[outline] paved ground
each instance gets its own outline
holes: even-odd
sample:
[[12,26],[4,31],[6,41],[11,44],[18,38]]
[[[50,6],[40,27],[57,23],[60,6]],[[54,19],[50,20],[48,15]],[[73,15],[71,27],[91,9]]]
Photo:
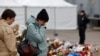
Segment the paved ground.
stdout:
[[[54,38],[58,37],[60,39],[69,41],[78,43],[79,39],[78,30],[59,30],[55,31],[58,33],[58,36],[54,36],[54,31],[52,30],[47,30],[47,37]],[[86,39],[85,43],[90,44],[99,44],[100,46],[100,30],[93,30],[87,29],[86,34]]]

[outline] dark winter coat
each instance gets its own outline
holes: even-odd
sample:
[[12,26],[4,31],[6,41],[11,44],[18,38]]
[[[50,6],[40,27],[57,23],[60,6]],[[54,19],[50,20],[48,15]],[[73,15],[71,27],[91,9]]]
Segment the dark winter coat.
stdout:
[[89,18],[88,20],[87,16],[84,16],[78,15],[78,27],[83,27],[81,26],[85,27],[86,27],[86,26],[89,22]]

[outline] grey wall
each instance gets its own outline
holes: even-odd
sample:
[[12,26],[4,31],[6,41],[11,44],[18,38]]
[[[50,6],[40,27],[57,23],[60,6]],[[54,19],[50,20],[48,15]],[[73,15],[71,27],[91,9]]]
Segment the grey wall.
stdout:
[[89,5],[89,3],[90,5],[89,0],[76,0],[76,4],[78,4],[79,8],[79,10],[85,10],[88,15],[90,10],[90,9]]
[[99,14],[100,16],[100,0],[94,0],[96,2],[92,2],[93,0],[65,0],[73,4],[77,4],[78,6],[78,10],[82,10],[81,9],[85,10],[88,15],[90,16],[94,16],[94,14]]
[[94,11],[95,9],[94,14],[100,14],[100,0],[96,0],[96,2],[94,6]]

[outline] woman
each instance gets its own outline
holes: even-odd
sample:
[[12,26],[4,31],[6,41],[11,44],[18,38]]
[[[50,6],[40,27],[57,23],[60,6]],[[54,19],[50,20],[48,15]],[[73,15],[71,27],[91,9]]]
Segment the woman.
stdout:
[[18,55],[17,51],[16,44],[16,39],[12,29],[10,26],[13,22],[14,22],[15,18],[16,15],[14,11],[10,9],[6,9],[2,14],[1,16],[0,23],[0,56],[18,56],[17,53]]
[[[41,52],[38,56],[47,56],[48,48],[45,34],[45,27],[44,27],[47,22],[48,22],[49,18],[47,13],[45,9],[42,9],[39,14],[38,14],[36,19],[32,16],[28,19],[26,24],[29,25],[27,27],[27,31],[26,38],[33,46],[37,47],[40,47],[38,48],[42,51]],[[38,45],[39,46],[37,46],[37,45]]]
[[80,11],[80,12],[78,16],[78,25],[79,33],[80,41],[79,39],[79,44],[82,44],[82,46],[85,42],[85,36],[86,26],[88,22],[89,24],[89,19],[88,19],[86,14],[84,10]]

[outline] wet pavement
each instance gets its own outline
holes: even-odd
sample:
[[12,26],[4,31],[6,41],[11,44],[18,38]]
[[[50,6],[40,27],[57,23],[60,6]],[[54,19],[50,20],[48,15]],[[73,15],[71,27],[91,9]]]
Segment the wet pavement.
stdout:
[[[52,38],[59,38],[59,39],[73,42],[78,43],[79,41],[79,39],[78,30],[56,30],[56,32],[58,35],[59,36],[55,36],[55,31],[53,30],[47,30],[47,34],[46,32],[47,36],[47,37]],[[99,44],[100,46],[100,30],[87,29],[86,32],[86,39],[85,43],[88,44]]]

